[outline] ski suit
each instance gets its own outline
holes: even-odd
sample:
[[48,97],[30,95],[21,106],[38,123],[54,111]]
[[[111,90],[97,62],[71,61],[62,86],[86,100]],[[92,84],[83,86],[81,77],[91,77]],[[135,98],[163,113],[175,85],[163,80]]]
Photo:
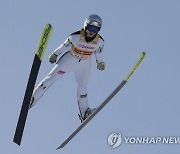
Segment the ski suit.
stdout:
[[40,83],[34,90],[32,98],[34,99],[32,103],[32,106],[43,96],[46,91],[55,81],[59,79],[67,73],[70,72],[74,72],[76,81],[78,86],[77,87],[77,97],[79,109],[81,114],[83,115],[85,111],[89,108],[89,105],[87,95],[88,97],[87,85],[89,80],[91,67],[91,57],[94,52],[94,56],[95,55],[97,63],[103,62],[102,49],[103,51],[104,41],[103,39],[98,33],[92,41],[88,42],[86,41],[85,36],[85,31],[82,29],[78,31],[73,33],[67,38],[65,42],[58,47],[53,53],[53,54],[58,55],[62,54],[61,55],[60,59],[57,61],[55,65],[50,72]]

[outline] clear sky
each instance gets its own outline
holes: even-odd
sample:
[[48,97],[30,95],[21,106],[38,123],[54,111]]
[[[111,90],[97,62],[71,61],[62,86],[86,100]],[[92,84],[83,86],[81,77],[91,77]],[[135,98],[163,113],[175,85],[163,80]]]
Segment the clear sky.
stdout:
[[[180,10],[180,0],[113,0],[109,1],[97,0],[85,1],[87,0],[50,0],[32,0],[28,1],[20,0],[0,0],[0,27],[1,31],[0,44],[0,86],[0,154],[68,154],[72,153],[77,154],[107,154],[111,153],[118,154],[122,153],[131,154],[157,154],[161,153],[166,154],[173,153],[175,154],[180,152],[180,145],[174,144],[169,145],[165,144],[124,144],[115,149],[111,149],[107,143],[107,137],[112,132],[121,132],[123,136],[180,136],[179,112],[180,104],[179,92],[180,80],[180,24],[179,20]],[[34,55],[43,27],[48,22],[52,24],[54,28],[41,67],[37,81],[37,84],[47,75],[53,66],[48,62],[48,58],[52,51],[56,48],[73,32],[83,27],[84,20],[88,15],[94,13],[101,16],[103,20],[103,26],[100,33],[105,40],[104,59],[106,63],[106,70],[102,72],[96,69],[95,59],[93,57],[92,66],[91,77],[88,88],[90,107],[96,107],[101,103],[123,79],[135,62],[141,52],[146,51],[147,57],[138,70],[125,86],[112,100],[64,149],[55,150],[73,130],[79,126],[80,122],[78,118],[78,108],[76,100],[76,82],[72,73],[67,74],[65,77],[55,83],[33,109],[29,112],[21,146],[18,146],[12,141],[20,111],[28,78]]]

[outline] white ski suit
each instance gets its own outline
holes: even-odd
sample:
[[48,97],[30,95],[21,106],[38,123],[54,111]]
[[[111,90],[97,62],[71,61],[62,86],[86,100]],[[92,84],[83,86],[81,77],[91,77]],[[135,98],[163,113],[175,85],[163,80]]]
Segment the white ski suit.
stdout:
[[97,63],[103,62],[102,52],[104,44],[104,41],[102,37],[98,34],[96,36],[92,41],[88,42],[85,39],[85,32],[82,28],[81,30],[71,34],[64,43],[57,48],[53,53],[57,55],[63,54],[62,55],[50,72],[40,83],[35,89],[32,98],[34,99],[31,105],[32,106],[41,98],[46,91],[55,81],[59,79],[66,74],[66,73],[71,71],[74,72],[76,81],[78,85],[77,90],[77,97],[79,109],[81,114],[84,115],[85,112],[89,107],[87,95],[88,93],[87,89],[87,85],[89,80],[91,67],[91,57],[94,52],[96,59]]

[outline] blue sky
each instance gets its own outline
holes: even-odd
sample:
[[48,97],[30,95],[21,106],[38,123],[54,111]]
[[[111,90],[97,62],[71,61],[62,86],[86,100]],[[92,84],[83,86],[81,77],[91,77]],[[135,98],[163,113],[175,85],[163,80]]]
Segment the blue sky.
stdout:
[[[107,143],[107,138],[110,133],[118,131],[125,136],[180,136],[179,132],[180,128],[179,121],[179,107],[180,67],[180,43],[180,32],[179,11],[180,3],[178,0],[120,0],[104,1],[90,0],[92,1],[78,0],[61,1],[55,0],[50,1],[44,0],[32,1],[14,0],[0,1],[0,16],[1,26],[0,49],[1,53],[0,60],[1,77],[0,78],[0,101],[1,105],[0,110],[0,153],[7,154],[28,154],[41,153],[45,154],[60,153],[64,154],[75,153],[97,154],[102,153],[107,154],[112,153],[117,154],[122,153],[131,154],[129,153],[139,154],[144,153],[148,154],[157,153],[179,153],[180,149],[177,144],[169,145],[160,144],[152,145],[137,145],[124,144],[115,149],[111,149]],[[58,145],[75,129],[79,126],[80,122],[78,118],[78,108],[76,100],[76,83],[72,73],[68,74],[63,78],[55,83],[33,109],[29,113],[23,137],[22,143],[20,147],[12,142],[27,82],[35,51],[44,25],[48,22],[52,24],[54,28],[41,67],[37,81],[39,83],[51,69],[54,66],[48,62],[48,58],[52,51],[62,43],[70,34],[83,26],[84,19],[91,13],[95,13],[101,16],[103,20],[103,26],[100,33],[105,40],[104,57],[107,66],[105,71],[101,72],[96,69],[95,59],[93,57],[92,66],[91,77],[88,88],[90,107],[97,107],[112,91],[122,80],[134,63],[142,51],[146,51],[148,55],[136,73],[125,86],[99,114],[62,150],[55,150]]]

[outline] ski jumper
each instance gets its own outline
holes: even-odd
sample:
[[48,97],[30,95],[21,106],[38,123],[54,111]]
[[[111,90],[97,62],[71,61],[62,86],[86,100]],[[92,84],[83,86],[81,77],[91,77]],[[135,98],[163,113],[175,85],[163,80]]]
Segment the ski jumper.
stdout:
[[77,87],[77,99],[80,112],[83,115],[85,111],[89,108],[88,97],[88,92],[87,87],[90,76],[91,66],[91,58],[94,53],[97,63],[103,62],[102,49],[103,51],[104,42],[103,38],[98,34],[96,35],[92,41],[88,42],[86,41],[85,36],[85,31],[82,29],[72,34],[66,39],[66,41],[57,48],[53,53],[56,55],[62,55],[50,72],[40,83],[35,89],[33,95],[33,99],[32,106],[39,100],[53,83],[69,72],[74,72],[76,81],[78,86]]

